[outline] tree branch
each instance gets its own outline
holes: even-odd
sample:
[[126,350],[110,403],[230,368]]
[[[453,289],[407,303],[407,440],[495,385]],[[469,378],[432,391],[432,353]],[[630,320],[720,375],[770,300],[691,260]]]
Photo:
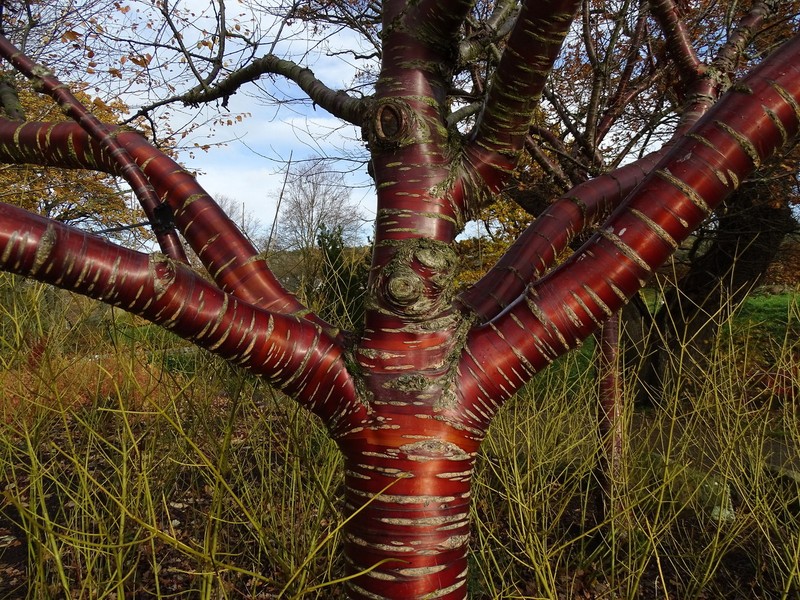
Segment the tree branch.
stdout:
[[567,175],[556,161],[550,159],[535,140],[532,136],[527,136],[525,142],[525,148],[531,156],[549,176],[551,176],[562,190],[567,190],[571,188],[573,184]]
[[552,266],[560,255],[576,237],[596,224],[618,206],[637,185],[643,181],[665,152],[660,150],[622,167],[587,181],[573,188],[554,202],[530,225],[492,268],[477,282],[459,295],[458,302],[477,315],[479,324],[492,319],[519,297],[530,283],[545,274]]
[[[576,236],[593,226],[619,204],[650,171],[655,164],[678,139],[687,133],[717,100],[721,85],[718,79],[704,76],[696,79],[690,87],[689,100],[671,140],[660,150],[632,163],[591,180],[585,185],[579,185],[557,200],[530,226],[492,269],[470,289],[462,293],[459,301],[472,310],[483,320],[491,319],[510,304],[538,277],[542,277]],[[745,42],[739,39],[739,35],[749,38],[760,19],[768,16],[765,7],[757,5],[745,16],[732,44],[738,47]],[[725,45],[719,56],[724,61],[732,55]],[[546,130],[540,130],[541,135],[552,135]]]
[[[282,287],[250,242],[190,174],[135,132],[118,129],[113,131],[115,138],[137,163],[158,194],[171,208],[177,226],[189,244],[193,248],[216,283],[225,290],[243,300],[275,312],[305,317],[329,328]],[[17,123],[0,119],[0,160],[15,163],[26,163],[67,168],[89,168],[119,176],[119,166],[100,144],[74,123]]]
[[259,309],[218,289],[186,267],[161,255],[147,255],[117,246],[101,238],[6,204],[0,204],[0,268],[115,305],[164,327],[190,341],[262,376],[323,419],[335,436],[357,425],[365,410],[357,400],[353,381],[346,369],[342,348],[316,325],[304,320]]
[[631,86],[632,79],[635,65],[639,62],[641,47],[647,23],[647,16],[645,10],[640,10],[629,44],[628,50],[625,57],[625,65],[620,75],[616,89],[608,103],[608,107],[599,121],[597,128],[597,140],[602,140],[629,102],[649,85],[657,74],[649,72],[638,77],[638,83]]
[[0,54],[20,72],[31,80],[59,104],[65,114],[71,117],[86,131],[101,143],[118,167],[118,173],[130,185],[153,227],[153,231],[163,252],[169,256],[184,263],[188,262],[184,249],[176,233],[169,223],[164,223],[158,218],[159,200],[150,184],[143,175],[139,167],[132,159],[126,150],[120,146],[110,133],[110,129],[91,114],[51,72],[37,64],[21,52],[4,36],[0,35]]
[[[558,115],[562,123],[569,132],[574,138],[583,151],[586,157],[594,164],[603,164],[603,158],[593,143],[588,138],[586,134],[580,130],[577,123],[573,119],[564,103],[550,89],[546,88],[543,91],[544,96],[553,107]],[[586,165],[587,171],[589,166]]]
[[755,3],[739,22],[734,30],[725,43],[720,49],[712,63],[713,67],[730,77],[734,72],[743,52],[753,39],[759,27],[771,16],[775,13],[778,3],[773,0],[766,0]]
[[659,24],[666,39],[669,52],[678,68],[680,78],[686,84],[690,84],[702,72],[702,64],[695,51],[689,34],[676,6],[674,0],[650,0],[651,8],[654,16]]
[[[796,36],[733,88],[667,154],[648,177],[604,225],[571,259],[535,284],[495,319],[471,331],[459,366],[458,387],[464,405],[454,408],[452,417],[466,413],[473,416],[463,420],[464,427],[485,427],[498,407],[537,372],[584,339],[633,295],[686,237],[767,158],[794,143],[800,129],[800,36]],[[480,416],[466,408],[480,407]]]
[[352,97],[344,91],[331,89],[321,82],[310,69],[301,66],[291,61],[270,54],[254,60],[248,65],[231,73],[224,79],[206,90],[197,88],[174,99],[193,106],[222,98],[223,106],[227,105],[228,98],[237,92],[239,88],[247,83],[256,81],[264,75],[270,74],[283,76],[298,85],[314,103],[333,115],[357,126],[362,126],[368,104],[365,100]]
[[[719,77],[710,77],[707,70],[705,75],[694,80],[689,89],[687,108],[681,114],[681,120],[670,142],[658,152],[650,154],[635,162],[593,179],[587,185],[578,185],[551,205],[522,235],[514,245],[482,279],[462,294],[459,301],[477,314],[481,320],[491,319],[515,300],[533,280],[544,275],[575,237],[593,226],[624,199],[644,178],[675,141],[685,134],[716,101],[722,85]],[[724,71],[723,67],[733,68],[738,54],[749,42],[759,24],[770,15],[771,5],[767,2],[758,2],[743,18],[733,34],[712,63],[714,72],[726,79],[732,75],[732,71]],[[562,119],[577,140],[581,140],[580,132],[565,114]],[[560,143],[547,130],[537,129],[537,134],[544,135],[551,145]],[[610,126],[607,114],[602,124],[603,129]],[[637,23],[637,33],[642,22],[641,18]],[[638,91],[635,86],[629,93]]]
[[539,101],[545,83],[581,0],[529,0],[524,3],[490,86],[484,111],[477,125],[473,140],[465,150],[465,169],[475,174],[488,185],[489,194],[497,192],[515,165],[528,133],[533,112]]

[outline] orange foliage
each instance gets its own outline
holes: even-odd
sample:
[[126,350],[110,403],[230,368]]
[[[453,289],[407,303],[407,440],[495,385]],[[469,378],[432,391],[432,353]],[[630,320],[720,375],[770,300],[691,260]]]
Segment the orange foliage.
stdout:
[[[119,188],[112,177],[99,173],[87,171],[46,168],[36,166],[7,164],[0,166],[0,202],[12,204],[47,217],[95,231],[143,220],[143,213],[126,200],[126,192]],[[28,120],[59,122],[67,119],[52,101],[33,92],[28,85],[19,89],[19,96]],[[127,108],[120,100],[109,104],[87,94],[82,88],[74,94],[86,105],[90,105],[95,115],[103,122],[115,122]]]
[[770,285],[789,286],[796,286],[800,285],[800,243],[794,238],[790,238],[782,246],[777,256],[769,268],[764,278],[764,284]]
[[6,422],[20,419],[25,420],[34,413],[40,413],[42,408],[55,411],[73,411],[85,407],[102,406],[110,409],[121,408],[137,411],[151,411],[158,406],[167,406],[170,402],[170,386],[166,385],[160,366],[150,364],[143,355],[121,356],[112,354],[101,356],[66,356],[39,348],[41,354],[32,360],[5,371],[0,380],[0,414]]

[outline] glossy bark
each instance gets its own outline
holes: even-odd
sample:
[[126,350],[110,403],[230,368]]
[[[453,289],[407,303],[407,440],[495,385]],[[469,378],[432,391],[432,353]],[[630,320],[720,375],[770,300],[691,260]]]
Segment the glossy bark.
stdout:
[[470,481],[479,442],[467,433],[434,418],[430,409],[420,405],[419,394],[396,393],[383,405],[378,402],[374,417],[380,424],[340,438],[340,444],[345,456],[346,480],[345,509],[349,515],[358,511],[345,528],[345,550],[351,574],[367,572],[349,583],[349,597],[354,599],[381,598],[465,598],[469,533]]
[[[546,72],[551,69],[579,1],[551,0],[524,3],[487,97],[488,106],[468,136],[447,126],[448,63],[458,43],[455,27],[465,19],[471,5],[457,0],[427,0],[414,4],[391,0],[383,3],[383,66],[373,98],[344,112],[360,116],[372,156],[378,196],[375,243],[363,331],[346,336],[330,328],[283,289],[252,247],[190,176],[136,134],[120,131],[115,134],[149,183],[174,211],[176,227],[205,263],[211,282],[162,256],[146,256],[9,207],[0,207],[0,267],[127,308],[266,378],[323,419],[344,454],[347,469],[345,549],[350,573],[349,594],[354,599],[466,598],[470,480],[476,452],[497,410],[533,375],[587,337],[626,302],[689,233],[767,157],[793,142],[800,126],[800,38],[794,39],[736,86],[687,133],[647,160],[582,186],[561,199],[485,279],[456,299],[453,288],[454,240],[477,207],[492,200],[508,179],[524,143]],[[119,172],[119,163],[100,143],[75,126],[0,122],[0,159]],[[572,258],[548,274],[544,274],[573,237],[613,208],[610,218]],[[697,101],[688,110],[701,114]]]

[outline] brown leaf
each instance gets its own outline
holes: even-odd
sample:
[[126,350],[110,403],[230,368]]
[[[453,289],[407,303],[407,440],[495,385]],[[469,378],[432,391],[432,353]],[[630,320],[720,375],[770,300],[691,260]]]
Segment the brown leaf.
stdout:
[[80,34],[74,30],[70,30],[66,32],[61,36],[61,41],[64,42],[70,41],[74,41],[80,38]]

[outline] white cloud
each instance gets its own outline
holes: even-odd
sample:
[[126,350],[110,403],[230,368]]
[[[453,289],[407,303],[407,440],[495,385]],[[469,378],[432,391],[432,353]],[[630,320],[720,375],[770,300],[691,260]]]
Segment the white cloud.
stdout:
[[354,127],[343,129],[340,121],[331,117],[307,117],[300,115],[281,121],[271,120],[255,115],[242,122],[221,131],[229,141],[221,146],[211,146],[207,151],[195,150],[192,158],[182,156],[182,161],[186,167],[199,173],[198,181],[214,197],[222,195],[244,204],[246,209],[264,223],[271,223],[274,217],[277,199],[283,182],[286,167],[290,158],[295,163],[316,156],[341,157],[343,150],[353,154],[352,158],[339,161],[334,168],[347,172],[346,181],[354,187],[352,197],[368,215],[374,215],[374,193],[364,164],[357,161],[366,158],[366,153],[356,140]]
[[[233,126],[217,126],[213,131],[205,126],[195,129],[181,144],[188,144],[190,150],[179,153],[178,161],[189,169],[199,173],[198,181],[213,196],[225,196],[239,203],[266,225],[274,219],[276,199],[279,193],[288,159],[299,161],[313,156],[344,157],[337,167],[342,171],[354,170],[346,179],[355,187],[352,198],[362,204],[367,214],[374,215],[375,199],[364,164],[358,164],[357,159],[367,159],[358,128],[346,125],[322,109],[306,103],[285,103],[287,99],[305,98],[305,94],[293,83],[280,78],[262,77],[259,82],[247,84],[229,99],[227,108],[211,106],[199,109],[203,116],[197,119],[197,110],[174,108],[172,126],[181,121],[202,121],[206,118],[225,117],[226,111],[232,115]],[[358,70],[365,66],[351,56],[342,54],[331,56],[330,50],[352,49],[366,51],[359,36],[352,31],[342,30],[317,38],[304,29],[301,20],[287,27],[265,12],[251,11],[245,1],[228,14],[242,13],[242,25],[262,36],[259,56],[271,50],[270,37],[280,34],[281,40],[274,45],[274,53],[311,69],[322,82],[333,89],[346,89],[351,86]],[[192,10],[197,16],[194,25],[198,31],[187,32],[190,38],[204,28],[213,29],[213,9],[207,0],[184,0],[180,8]],[[250,114],[239,123],[236,115]],[[236,47],[236,40],[231,38],[229,48]],[[208,149],[192,148],[195,143]],[[276,0],[268,0],[266,4],[277,4]]]
[[236,202],[244,205],[246,212],[250,213],[263,224],[271,223],[274,218],[276,207],[276,200],[283,179],[283,175],[267,168],[255,166],[247,163],[237,164],[229,164],[221,168],[211,169],[206,173],[198,176],[198,181],[211,196],[215,198],[227,197]]

